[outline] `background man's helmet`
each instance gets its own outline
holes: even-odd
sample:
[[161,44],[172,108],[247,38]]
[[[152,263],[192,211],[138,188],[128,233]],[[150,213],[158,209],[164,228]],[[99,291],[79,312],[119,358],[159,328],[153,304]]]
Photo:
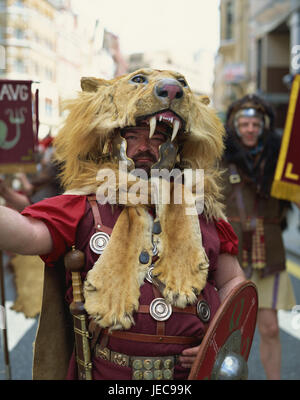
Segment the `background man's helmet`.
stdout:
[[232,131],[235,131],[239,136],[238,123],[238,119],[241,117],[256,117],[262,120],[262,125],[260,135],[266,130],[273,130],[274,126],[274,113],[270,105],[262,99],[256,95],[250,94],[252,95],[247,95],[231,104],[228,110],[226,122],[226,126]]

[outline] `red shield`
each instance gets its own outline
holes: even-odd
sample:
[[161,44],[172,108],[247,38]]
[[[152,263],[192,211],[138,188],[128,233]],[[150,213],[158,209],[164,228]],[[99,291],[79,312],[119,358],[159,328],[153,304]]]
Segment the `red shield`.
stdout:
[[247,362],[255,330],[258,305],[258,300],[257,291],[254,283],[250,281],[246,281],[237,286],[226,298],[217,311],[200,346],[196,359],[191,369],[188,380],[198,380],[211,379],[212,373],[218,354],[230,337],[234,334],[238,334],[241,339],[238,352]]

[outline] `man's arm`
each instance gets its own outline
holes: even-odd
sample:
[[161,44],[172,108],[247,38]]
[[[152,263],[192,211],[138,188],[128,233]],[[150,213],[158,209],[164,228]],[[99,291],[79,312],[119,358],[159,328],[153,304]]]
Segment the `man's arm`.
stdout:
[[225,298],[229,293],[232,289],[240,283],[246,280],[243,270],[242,270],[238,261],[236,257],[229,254],[224,253],[219,256],[218,261],[218,267],[215,276],[215,280],[221,302],[223,302]]
[[23,216],[19,212],[3,206],[0,206],[0,249],[13,252],[18,254],[29,255],[41,255],[50,253],[52,249],[52,238],[46,224],[39,220]]
[[[216,286],[219,291],[219,295],[221,302],[224,301],[225,297],[229,294],[232,289],[240,283],[246,280],[243,272],[236,257],[225,253],[219,255],[218,260],[218,267],[216,272],[215,277]],[[190,368],[195,360],[197,354],[199,350],[199,346],[185,349],[180,357],[180,361],[182,366],[186,368]]]

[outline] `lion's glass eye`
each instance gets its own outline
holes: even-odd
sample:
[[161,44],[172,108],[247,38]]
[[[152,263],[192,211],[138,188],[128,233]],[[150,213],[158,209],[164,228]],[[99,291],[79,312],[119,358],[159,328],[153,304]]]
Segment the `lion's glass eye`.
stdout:
[[180,78],[179,77],[178,82],[180,82],[183,87],[187,87],[188,86],[186,81],[184,80],[186,79]]
[[137,75],[131,78],[132,83],[133,82],[136,83],[146,83],[148,82],[146,77],[142,75]]

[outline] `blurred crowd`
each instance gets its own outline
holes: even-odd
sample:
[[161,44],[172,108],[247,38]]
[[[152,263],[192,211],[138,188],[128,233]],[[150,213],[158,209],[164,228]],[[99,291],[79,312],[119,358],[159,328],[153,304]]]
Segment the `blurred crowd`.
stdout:
[[47,137],[39,142],[37,157],[37,172],[33,174],[18,173],[14,175],[6,176],[0,175],[0,201],[7,206],[15,209],[20,212],[27,206],[47,198],[61,194],[62,190],[59,181],[59,167],[53,160],[53,138],[50,133]]

